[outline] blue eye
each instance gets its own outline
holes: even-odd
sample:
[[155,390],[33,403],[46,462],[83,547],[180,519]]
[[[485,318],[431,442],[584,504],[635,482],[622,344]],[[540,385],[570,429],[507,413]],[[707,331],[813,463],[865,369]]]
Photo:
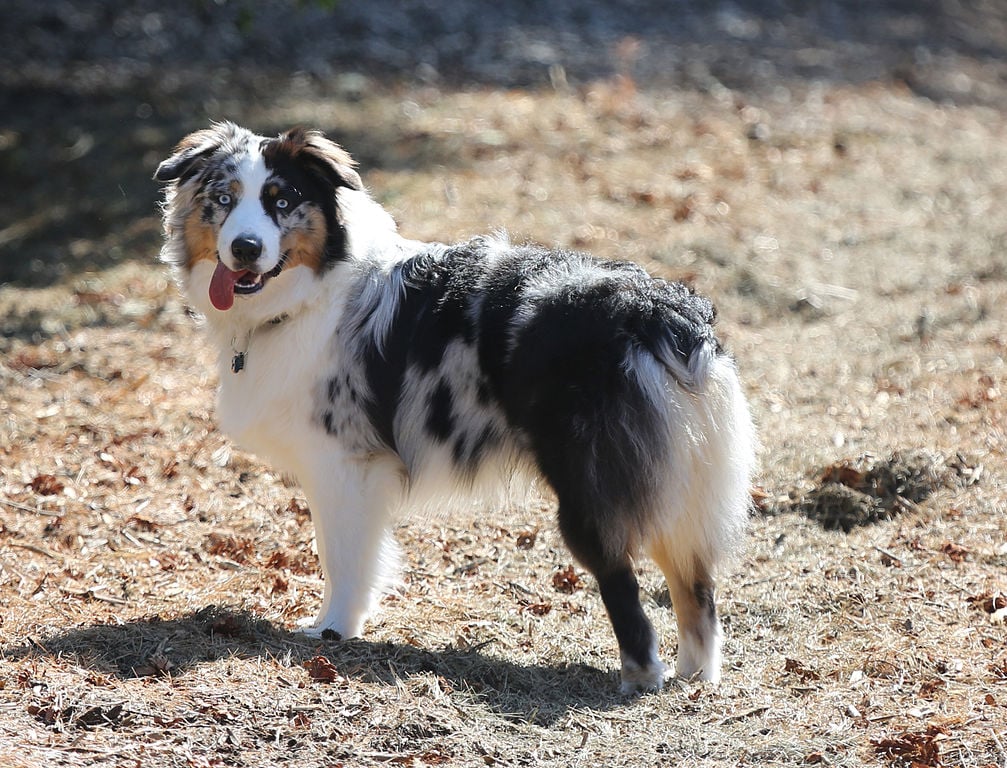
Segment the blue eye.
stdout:
[[289,202],[287,198],[283,197],[278,197],[275,202],[275,207],[280,210],[286,210],[289,206]]
[[218,204],[224,207],[230,206],[232,199],[230,194],[222,193],[217,196],[216,200]]

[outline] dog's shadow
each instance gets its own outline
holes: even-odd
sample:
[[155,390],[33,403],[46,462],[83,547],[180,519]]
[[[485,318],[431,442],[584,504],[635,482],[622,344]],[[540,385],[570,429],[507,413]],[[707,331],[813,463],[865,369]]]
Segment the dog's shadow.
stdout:
[[489,656],[477,650],[462,650],[450,647],[437,650],[422,649],[404,643],[318,638],[280,628],[247,612],[212,606],[169,621],[154,617],[119,624],[99,625],[58,632],[20,645],[0,648],[0,658],[10,661],[38,658],[72,658],[81,667],[122,679],[181,674],[222,658],[274,658],[284,665],[316,667],[319,656],[332,664],[322,666],[342,677],[393,686],[416,675],[432,674],[455,690],[471,695],[502,716],[551,725],[572,709],[608,710],[626,703],[628,698],[618,692],[618,676],[584,665],[523,665]]

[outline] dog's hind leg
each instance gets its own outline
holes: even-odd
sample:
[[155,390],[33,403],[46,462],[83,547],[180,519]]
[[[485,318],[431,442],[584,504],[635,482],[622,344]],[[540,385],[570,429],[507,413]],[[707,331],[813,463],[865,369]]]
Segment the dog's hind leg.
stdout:
[[626,547],[617,543],[624,536],[622,530],[604,531],[599,529],[596,518],[560,498],[559,513],[560,527],[568,546],[581,563],[595,576],[619,646],[622,665],[621,676],[623,693],[660,690],[664,684],[667,668],[659,659],[657,638],[654,630],[641,605],[638,582]]
[[665,575],[678,626],[679,643],[675,675],[681,678],[717,682],[720,678],[722,634],[715,601],[715,585],[709,569],[698,557],[685,560],[663,541],[650,544],[650,554]]

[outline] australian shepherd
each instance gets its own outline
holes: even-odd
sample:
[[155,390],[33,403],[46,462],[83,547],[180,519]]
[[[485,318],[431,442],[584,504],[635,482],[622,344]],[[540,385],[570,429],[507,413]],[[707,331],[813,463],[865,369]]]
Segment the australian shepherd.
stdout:
[[556,494],[559,527],[573,555],[595,576],[619,646],[624,691],[660,689],[668,673],[658,654],[658,638],[641,605],[633,560],[644,553],[654,559],[666,578],[678,625],[677,676],[715,681],[721,676],[721,630],[714,598],[715,567],[743,538],[756,439],[734,362],[715,337],[712,303],[683,285],[654,278],[635,264],[483,237],[452,246],[401,238],[390,215],[368,195],[348,153],[319,132],[297,128],[274,137],[261,136],[227,122],[186,136],[154,174],[165,183],[163,261],[172,266],[185,298],[205,319],[206,330],[219,353],[218,421],[238,443],[299,480],[310,506],[325,589],[311,632],[333,631],[345,639],[357,635],[397,561],[389,521],[401,507],[464,497],[494,498],[491,490],[541,480]]

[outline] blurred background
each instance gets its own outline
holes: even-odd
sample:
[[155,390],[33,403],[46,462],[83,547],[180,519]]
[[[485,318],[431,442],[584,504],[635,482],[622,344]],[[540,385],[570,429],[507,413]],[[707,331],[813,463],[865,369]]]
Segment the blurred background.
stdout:
[[937,102],[1002,107],[1007,89],[1007,4],[990,0],[826,0],[740,0],[736,3],[677,0],[515,0],[487,3],[476,0],[185,0],[169,5],[151,0],[5,0],[0,43],[0,284],[44,286],[84,270],[100,269],[131,258],[154,258],[158,246],[157,187],[150,179],[154,166],[184,133],[215,119],[233,119],[263,132],[285,128],[282,105],[324,103],[341,106],[307,116],[348,146],[368,170],[449,162],[454,152],[418,140],[402,128],[410,109],[372,112],[373,122],[345,119],[358,103],[363,113],[375,93],[399,103],[432,102],[446,92],[515,89],[575,91],[602,80],[617,88],[671,93],[696,92],[720,98],[773,99],[778,104],[814,88],[874,83],[893,84]]

